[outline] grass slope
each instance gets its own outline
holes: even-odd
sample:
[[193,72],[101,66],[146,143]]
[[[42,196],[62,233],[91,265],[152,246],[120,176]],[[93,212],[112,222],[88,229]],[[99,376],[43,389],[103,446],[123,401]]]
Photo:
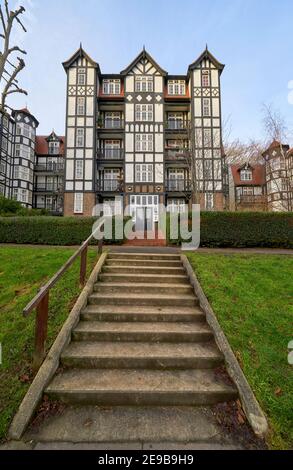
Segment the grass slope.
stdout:
[[292,319],[293,315],[293,257],[271,255],[223,255],[188,253],[188,257],[198,277],[205,292],[257,398],[269,418],[271,428],[269,442],[271,448],[284,449],[293,448],[293,424],[292,367],[288,363],[288,342],[293,339]]
[[[2,346],[2,365],[0,365],[0,440],[5,438],[9,424],[29,386],[31,379],[31,366],[33,347],[35,316],[34,312],[27,318],[22,317],[22,310],[31,298],[36,294],[38,290],[64,263],[73,253],[74,249],[54,248],[0,247],[0,342]],[[51,291],[50,301],[48,337],[47,347],[49,348],[60,330],[80,291],[79,286],[79,261],[77,260],[70,269]],[[97,252],[90,248],[89,253],[88,273],[97,260]]]

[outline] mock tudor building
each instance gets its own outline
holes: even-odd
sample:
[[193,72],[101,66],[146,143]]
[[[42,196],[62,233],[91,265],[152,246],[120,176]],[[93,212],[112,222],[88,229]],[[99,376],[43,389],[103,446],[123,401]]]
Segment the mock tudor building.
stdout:
[[36,136],[36,131],[39,124],[36,118],[25,108],[20,110],[13,110],[11,114],[1,111],[0,116],[0,193],[7,198],[19,201],[24,207],[31,208],[45,209],[54,215],[62,215],[63,211],[64,153],[64,137],[59,137],[53,132],[48,136]]
[[36,136],[36,154],[34,172],[34,208],[39,209],[45,209],[54,215],[62,215],[63,211],[64,172],[64,137],[58,137],[54,131],[48,136]]
[[[194,148],[202,208],[210,210],[223,210],[222,156],[221,147],[221,102],[220,79],[224,66],[216,60],[207,48],[189,67],[186,75],[170,75],[158,65],[145,49],[120,73],[103,74],[98,64],[80,47],[74,55],[63,64],[67,77],[66,141],[65,162],[64,215],[92,215],[92,210],[96,203],[110,203],[116,212],[120,212],[127,204],[135,220],[138,208],[147,212],[155,222],[158,216],[158,204],[164,204],[171,210],[176,210],[191,199],[190,175],[188,165],[182,154],[185,148]],[[120,202],[114,206],[115,196],[120,196]]]
[[256,164],[244,163],[246,164],[232,165],[229,166],[229,209],[232,211],[267,211],[266,181],[265,164]]

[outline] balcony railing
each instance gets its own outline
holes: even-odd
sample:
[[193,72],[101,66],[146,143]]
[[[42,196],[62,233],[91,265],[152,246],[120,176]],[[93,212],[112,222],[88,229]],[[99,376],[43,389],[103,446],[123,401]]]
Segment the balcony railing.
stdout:
[[58,214],[62,214],[62,208],[57,206],[53,204],[46,204],[38,203],[33,207],[36,209],[42,210],[44,209],[50,212]]
[[167,191],[172,192],[186,192],[191,190],[191,186],[190,181],[185,180],[181,179],[168,179],[166,182],[166,187]]
[[168,149],[166,150],[165,151],[165,156],[167,161],[176,161],[181,160],[185,161],[188,155],[188,149]]
[[47,164],[39,164],[35,165],[35,168],[34,168],[36,172],[47,172],[60,173],[64,172],[64,164],[56,163],[49,163]]
[[42,184],[38,183],[40,184],[35,185],[34,190],[36,192],[57,192],[62,190],[62,188],[60,185],[56,184],[49,184],[51,183]]
[[105,160],[109,159],[110,160],[122,160],[124,157],[124,149],[116,148],[104,148],[102,149],[98,149],[97,154],[98,159]]
[[102,192],[121,192],[122,190],[122,185],[121,181],[117,180],[112,180],[108,179],[110,180],[98,180],[97,183],[97,191]]
[[105,120],[98,121],[98,127],[101,129],[109,129],[116,130],[123,129],[124,127],[124,120],[120,119],[103,119]]
[[166,125],[166,129],[169,130],[174,130],[178,131],[181,130],[187,130],[187,121],[183,120],[167,120]]

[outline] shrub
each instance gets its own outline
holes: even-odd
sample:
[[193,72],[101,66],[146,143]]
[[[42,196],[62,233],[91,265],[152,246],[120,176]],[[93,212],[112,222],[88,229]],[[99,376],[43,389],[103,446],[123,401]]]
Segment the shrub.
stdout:
[[0,215],[1,217],[24,216],[34,216],[49,215],[48,211],[44,209],[38,210],[40,209],[29,209],[22,206],[21,203],[15,200],[6,198],[2,195],[0,195]]
[[[204,247],[259,247],[282,248],[293,248],[293,213],[255,212],[201,212],[201,246]],[[168,228],[167,230],[167,237],[170,244],[181,245],[182,239],[171,240]]]
[[[0,217],[0,243],[30,244],[49,245],[79,245],[91,235],[92,231],[92,226],[97,219],[92,217],[77,218],[73,217],[11,217],[7,218]],[[115,240],[113,231],[113,240],[105,240],[105,243],[110,244],[116,243],[121,244],[123,240]],[[98,240],[93,240],[92,244],[97,244]]]

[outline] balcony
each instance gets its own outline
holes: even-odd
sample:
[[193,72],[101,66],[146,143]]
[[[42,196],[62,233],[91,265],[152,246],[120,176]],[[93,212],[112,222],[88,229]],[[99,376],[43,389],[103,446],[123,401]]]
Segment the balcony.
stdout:
[[36,203],[38,204],[34,205],[34,208],[40,210],[45,210],[49,212],[53,215],[57,215],[61,216],[63,212],[62,208],[60,207],[58,207],[54,204]]
[[97,191],[100,192],[112,192],[117,193],[123,191],[121,181],[116,179],[114,180],[108,179],[106,180],[98,180],[97,183]]
[[52,184],[48,183],[44,184],[40,183],[34,187],[34,192],[43,192],[54,193],[61,192],[62,190],[62,186],[57,184]]
[[98,127],[99,129],[112,130],[120,130],[124,129],[124,120],[120,119],[106,119],[102,120],[99,120],[98,123]]
[[170,119],[166,121],[166,130],[169,131],[187,131],[188,123],[186,120],[170,120]]
[[34,167],[35,172],[40,172],[59,173],[63,173],[64,171],[64,164],[62,163],[50,163],[46,164],[39,164]]
[[100,160],[123,160],[124,156],[124,149],[118,148],[104,148],[102,149],[98,149],[97,154],[97,158]]
[[190,181],[185,180],[181,179],[170,179],[166,180],[166,190],[169,192],[190,192],[191,190],[191,185]]
[[189,150],[187,149],[183,149],[176,148],[172,149],[166,149],[165,152],[165,157],[166,161],[174,162],[175,161],[186,162],[187,160]]

